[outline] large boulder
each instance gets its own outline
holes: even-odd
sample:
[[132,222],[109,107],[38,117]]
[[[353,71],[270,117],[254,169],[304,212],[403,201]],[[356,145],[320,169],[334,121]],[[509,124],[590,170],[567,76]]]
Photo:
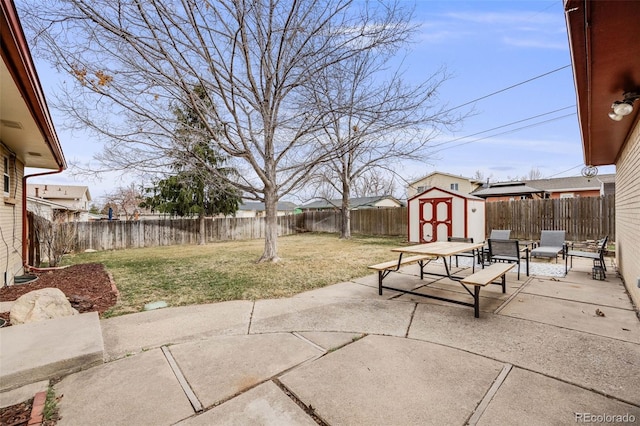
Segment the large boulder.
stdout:
[[73,308],[63,292],[56,288],[45,288],[27,293],[16,300],[10,311],[10,320],[13,325],[28,323],[69,316],[78,314],[77,310]]

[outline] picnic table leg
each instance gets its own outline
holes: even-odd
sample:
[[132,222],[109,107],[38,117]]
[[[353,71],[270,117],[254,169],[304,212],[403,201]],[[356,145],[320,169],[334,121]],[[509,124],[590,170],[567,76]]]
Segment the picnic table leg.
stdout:
[[479,308],[480,298],[479,300],[480,294],[480,286],[473,286],[475,287],[474,292],[474,314],[475,318],[479,318]]
[[502,274],[502,284],[501,282],[502,288],[502,292],[505,293],[506,293],[506,272],[503,276]]
[[382,295],[382,282],[384,277],[383,276],[383,271],[378,271],[378,277],[379,291],[379,295]]

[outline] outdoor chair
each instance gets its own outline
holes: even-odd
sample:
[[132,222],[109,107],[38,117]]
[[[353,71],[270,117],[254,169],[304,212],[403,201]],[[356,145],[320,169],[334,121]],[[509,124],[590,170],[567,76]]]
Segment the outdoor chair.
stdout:
[[524,257],[522,255],[518,240],[510,240],[490,239],[488,240],[489,250],[489,262],[492,263],[498,262],[515,263],[518,265],[518,281],[520,278],[520,269],[521,259],[526,260],[526,275],[529,276],[529,250],[527,246],[523,251]]
[[565,258],[566,249],[565,236],[565,231],[559,231],[543,230],[541,233],[540,241],[536,248],[531,250],[531,257],[542,257],[551,259],[555,258],[557,263],[557,255],[561,253],[564,260]]
[[[490,233],[489,239],[504,240],[510,240],[510,234],[511,230],[504,230],[492,229]],[[480,259],[483,264],[489,261],[489,248],[486,243],[482,250],[482,259]]]
[[602,267],[604,271],[606,271],[606,267],[604,259],[604,255],[606,251],[608,239],[608,235],[606,237],[598,241],[596,247],[597,251],[593,252],[573,250],[568,250],[565,257],[565,273],[569,272],[568,271],[569,258],[571,258],[571,268],[572,266],[573,257],[579,257],[593,259],[594,261],[594,267],[597,261],[600,265],[596,265]]
[[[455,255],[456,263],[456,267],[458,267],[458,256],[465,257],[469,257],[473,259],[472,264],[472,272],[475,272],[476,255],[475,250],[470,252],[465,252]],[[448,237],[448,242],[455,242],[474,243],[473,238],[455,237]],[[450,256],[449,260],[450,268],[451,266],[452,260]]]
[[500,230],[492,229],[490,234],[489,239],[508,240],[510,239],[510,234],[511,230]]

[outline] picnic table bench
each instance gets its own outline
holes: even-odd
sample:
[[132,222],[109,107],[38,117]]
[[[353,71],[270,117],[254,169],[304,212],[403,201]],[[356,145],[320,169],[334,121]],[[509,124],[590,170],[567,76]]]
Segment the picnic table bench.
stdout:
[[424,272],[424,266],[430,261],[435,259],[435,257],[427,255],[416,255],[409,257],[404,257],[400,256],[398,260],[389,261],[373,265],[368,266],[368,268],[378,271],[379,295],[382,295],[382,282],[385,277],[392,272],[397,272],[400,268],[402,266],[418,263],[420,267],[420,276],[423,280]]
[[[506,273],[513,268],[514,264],[504,263],[494,263],[487,266],[483,269],[468,276],[460,280],[461,284],[471,285],[474,286],[474,305],[475,317],[479,318],[479,302],[480,288],[490,284],[502,285],[502,292],[506,294]],[[499,278],[501,278],[501,282],[494,282]]]

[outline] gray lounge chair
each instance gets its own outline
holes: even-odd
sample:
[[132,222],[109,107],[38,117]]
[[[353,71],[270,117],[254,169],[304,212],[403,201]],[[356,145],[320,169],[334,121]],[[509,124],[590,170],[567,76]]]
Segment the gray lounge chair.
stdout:
[[608,240],[608,236],[605,237],[597,242],[597,252],[591,252],[572,250],[567,251],[565,259],[565,273],[568,273],[568,268],[569,258],[571,258],[571,268],[572,264],[573,257],[580,257],[592,259],[595,261],[599,261],[600,265],[597,266],[602,266],[603,270],[606,271],[606,267],[604,259],[604,254],[606,250]]
[[565,231],[557,231],[543,230],[541,233],[540,242],[537,247],[531,250],[531,257],[536,257],[555,258],[557,263],[557,255],[560,254],[565,258],[566,249],[565,236]]

